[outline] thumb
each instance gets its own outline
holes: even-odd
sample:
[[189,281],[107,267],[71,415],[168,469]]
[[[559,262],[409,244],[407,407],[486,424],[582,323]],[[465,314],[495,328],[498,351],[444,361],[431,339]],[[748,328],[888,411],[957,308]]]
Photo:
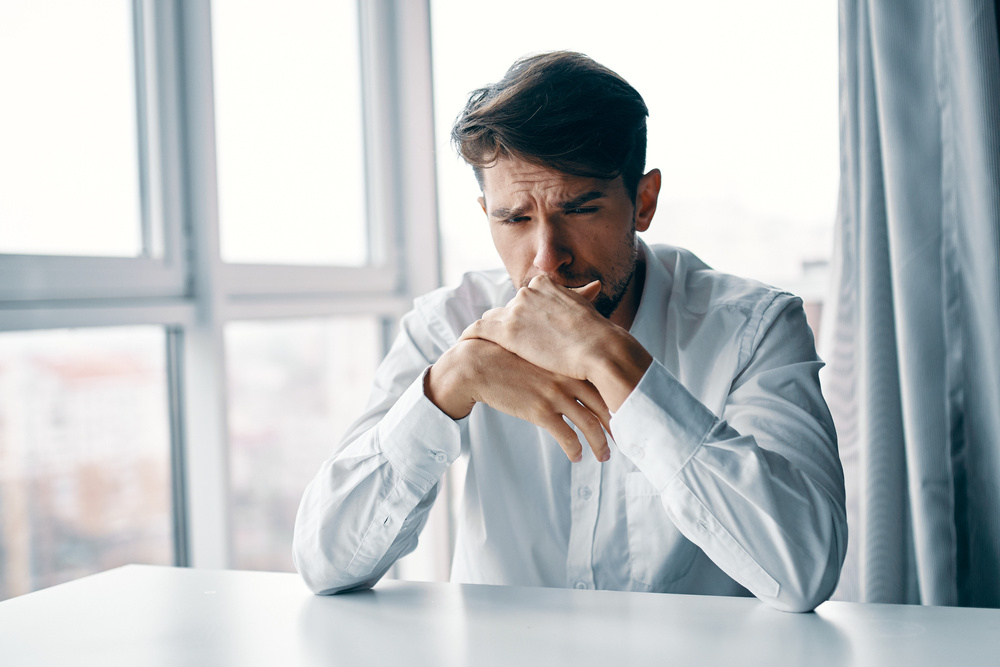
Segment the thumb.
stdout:
[[572,290],[589,301],[593,302],[599,294],[601,289],[601,283],[599,280],[595,280],[587,284],[577,288],[572,288]]

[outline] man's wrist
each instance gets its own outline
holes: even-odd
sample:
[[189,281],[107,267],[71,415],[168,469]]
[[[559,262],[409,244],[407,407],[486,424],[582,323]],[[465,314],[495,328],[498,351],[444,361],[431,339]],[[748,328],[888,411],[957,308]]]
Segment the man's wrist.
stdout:
[[464,366],[454,358],[458,353],[455,347],[447,352],[433,365],[429,368],[424,379],[424,394],[431,402],[452,419],[458,420],[468,416],[476,402],[466,389]]
[[616,331],[601,342],[600,352],[591,355],[585,377],[597,388],[611,412],[616,412],[639,383],[653,361],[652,357],[638,341],[623,329],[616,327]]

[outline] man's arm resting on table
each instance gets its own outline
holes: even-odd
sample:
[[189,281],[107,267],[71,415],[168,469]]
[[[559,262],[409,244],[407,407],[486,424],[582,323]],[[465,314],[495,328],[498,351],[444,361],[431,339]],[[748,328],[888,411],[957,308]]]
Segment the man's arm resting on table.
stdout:
[[760,598],[781,609],[800,611],[812,609],[833,591],[846,548],[846,522],[843,499],[843,478],[836,450],[834,429],[815,375],[820,367],[800,304],[773,296],[762,331],[766,332],[732,394],[726,412],[735,415],[730,423],[718,418],[647,353],[628,333],[600,316],[583,297],[546,279],[535,279],[505,307],[489,311],[463,333],[463,339],[489,339],[542,368],[593,383],[615,415],[610,430],[620,448],[656,487],[667,512],[679,530],[728,574]]
[[[296,520],[294,550],[296,567],[314,592],[330,593],[372,586],[398,558],[412,550],[437,492],[437,482],[460,451],[461,422],[476,402],[484,402],[551,431],[571,459],[582,456],[582,445],[561,416],[566,415],[583,431],[598,459],[610,453],[602,427],[611,417],[598,392],[589,384],[540,369],[487,341],[462,341],[443,353],[420,349],[417,318],[411,315],[403,319],[400,335],[378,371],[372,405],[345,440],[348,444],[324,465],[305,491]],[[405,391],[395,389],[401,378],[415,378]]]
[[309,587],[319,594],[372,586],[396,560],[413,549],[437,493],[437,484],[449,466],[460,455],[462,423],[455,423],[424,396],[424,376],[429,365],[439,358],[447,344],[431,333],[437,328],[419,308],[402,317],[399,334],[376,373],[367,409],[349,429],[336,453],[323,464],[304,492],[295,523],[293,550],[296,567]]
[[835,432],[815,375],[822,363],[816,358],[801,306],[787,301],[773,305],[769,328],[731,392],[721,419],[699,402],[666,368],[656,362],[612,419],[618,445],[659,492],[665,510],[678,529],[736,581],[773,606],[787,611],[808,611],[828,598],[837,583],[846,548],[847,531],[842,470],[837,453]]

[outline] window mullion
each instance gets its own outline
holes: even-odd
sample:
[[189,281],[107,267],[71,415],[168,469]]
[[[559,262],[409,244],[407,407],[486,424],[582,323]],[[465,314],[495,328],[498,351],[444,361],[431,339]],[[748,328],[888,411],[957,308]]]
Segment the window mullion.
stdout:
[[183,328],[171,327],[167,329],[166,344],[166,369],[168,385],[168,400],[170,443],[171,497],[173,539],[174,547],[174,565],[184,567],[191,565],[187,482],[184,402],[183,398],[184,376]]
[[185,330],[183,349],[183,386],[180,393],[180,403],[184,420],[185,463],[190,563],[196,567],[226,568],[231,565],[231,530],[229,518],[229,474],[227,436],[227,399],[222,315],[225,298],[220,272],[214,115],[211,24],[210,6],[206,3],[177,3],[179,38],[171,41],[179,47],[179,77],[184,92],[172,103],[179,111],[180,162],[184,179],[179,185],[187,225],[192,291],[197,314],[194,323]]

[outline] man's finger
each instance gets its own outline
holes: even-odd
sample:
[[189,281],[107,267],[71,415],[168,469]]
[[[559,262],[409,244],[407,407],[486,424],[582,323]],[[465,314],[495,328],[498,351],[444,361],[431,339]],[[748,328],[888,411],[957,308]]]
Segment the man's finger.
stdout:
[[599,418],[575,399],[565,412],[566,416],[570,419],[585,436],[597,460],[603,462],[610,458],[610,449]]
[[601,283],[598,279],[580,287],[570,289],[591,302],[595,300],[600,293],[601,287]]
[[576,399],[598,418],[606,431],[611,435],[610,422],[611,416],[610,411],[600,393],[591,383],[584,381],[580,381],[575,388]]
[[489,332],[496,332],[500,330],[496,327],[489,327],[489,320],[480,319],[468,326],[459,337],[459,341],[478,338],[495,342]]
[[467,326],[459,338],[459,341],[480,338],[478,334],[481,324],[481,320],[478,320]]
[[506,308],[502,307],[497,307],[484,312],[481,318],[469,325],[463,332],[459,338],[460,341],[475,338],[479,338],[493,341],[495,333],[501,330],[497,325],[506,314]]
[[540,420],[539,425],[546,429],[553,437],[564,451],[566,455],[571,462],[580,462],[582,459],[582,445],[573,429],[564,421],[561,415],[553,414],[546,419]]

